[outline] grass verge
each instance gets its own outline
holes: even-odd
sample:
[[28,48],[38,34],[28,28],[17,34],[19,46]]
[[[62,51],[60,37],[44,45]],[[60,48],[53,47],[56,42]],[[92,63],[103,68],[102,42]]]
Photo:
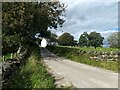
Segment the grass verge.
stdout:
[[47,49],[54,53],[58,55],[58,56],[62,56],[63,57],[71,60],[74,61],[81,63],[82,63],[94,66],[103,68],[117,72],[118,72],[118,62],[116,61],[111,61],[113,62],[109,61],[100,61],[90,60],[89,58],[90,56],[88,54],[84,55],[77,54],[77,53],[79,49],[71,48],[64,47],[58,46],[50,46],[46,47],[49,48]]
[[60,46],[60,45],[57,47],[63,47],[76,49],[88,51],[94,51],[101,52],[99,51],[104,52],[102,51],[106,52],[107,50],[107,52],[114,51],[118,51],[118,48],[109,48],[101,47],[97,47],[96,49],[93,47],[87,47],[89,48],[85,47],[76,47],[64,46]]
[[[4,61],[6,61],[6,60],[11,58],[11,54],[9,53],[7,54],[5,54],[4,57]],[[0,56],[0,61],[3,61],[3,56]]]
[[27,60],[26,64],[19,69],[16,74],[14,74],[12,79],[10,83],[11,83],[11,88],[32,88],[30,89],[37,88],[55,88],[54,79],[47,71],[46,67],[44,66],[40,59],[41,58],[40,55],[40,49],[38,48],[36,49],[34,49],[31,54],[27,59]]

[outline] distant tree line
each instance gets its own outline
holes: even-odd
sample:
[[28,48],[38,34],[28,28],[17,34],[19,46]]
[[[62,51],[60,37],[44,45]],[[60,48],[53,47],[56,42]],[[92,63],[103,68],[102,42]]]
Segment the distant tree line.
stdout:
[[70,46],[76,46],[74,45],[80,46],[84,46],[88,47],[92,46],[96,48],[97,47],[101,47],[103,44],[104,37],[101,36],[100,33],[98,33],[94,31],[95,32],[91,32],[89,35],[87,32],[85,32],[82,34],[81,35],[79,39],[79,40],[78,44],[77,41],[75,41],[73,36],[71,34],[67,33],[62,34],[58,39],[58,43],[59,45]]
[[[72,34],[66,33],[65,33],[60,36],[59,36],[58,40],[56,37],[56,43],[57,41],[59,45],[68,46],[79,46],[84,47],[84,46],[88,47],[92,46],[96,48],[97,47],[102,47],[103,43],[104,37],[101,36],[101,34],[94,31],[95,32],[90,32],[90,34],[86,33],[88,32],[83,32],[83,34],[81,34],[78,43],[75,39],[74,41],[74,36],[70,35]],[[109,37],[108,35],[107,41],[109,42],[111,48],[120,48],[120,31],[112,33]]]

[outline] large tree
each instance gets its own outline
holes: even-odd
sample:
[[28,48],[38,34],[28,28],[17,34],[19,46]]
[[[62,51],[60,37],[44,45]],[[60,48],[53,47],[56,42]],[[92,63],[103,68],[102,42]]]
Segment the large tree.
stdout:
[[40,33],[42,37],[49,37],[50,34],[47,27],[57,29],[58,26],[62,26],[62,24],[66,21],[62,18],[64,17],[65,8],[66,8],[64,4],[59,2],[39,2],[41,3],[33,2],[3,2],[2,9],[2,26],[3,44],[3,48],[9,47],[15,45],[25,46],[27,44],[33,43],[35,39],[34,37],[36,33]]
[[51,33],[49,38],[50,42],[58,43],[57,42],[57,37],[58,37],[55,33]]
[[89,45],[95,47],[96,48],[97,47],[101,47],[101,45],[103,45],[104,36],[103,38],[100,34],[101,33],[98,33],[94,31],[95,32],[91,32],[89,35]]
[[58,44],[60,45],[69,46],[73,46],[74,44],[74,38],[71,34],[67,33],[65,33],[61,35],[58,39]]
[[108,38],[109,44],[110,42],[110,47],[115,48],[120,48],[120,44],[119,46],[120,42],[120,30],[119,32],[115,32],[111,34]]
[[87,46],[88,48],[89,44],[88,46],[89,42],[89,34],[88,36],[87,32],[85,32],[80,36],[79,41],[79,45],[82,46]]

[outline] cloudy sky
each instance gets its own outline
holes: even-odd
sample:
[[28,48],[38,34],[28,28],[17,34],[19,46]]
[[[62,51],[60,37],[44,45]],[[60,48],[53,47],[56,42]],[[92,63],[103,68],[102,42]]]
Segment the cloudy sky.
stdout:
[[54,32],[59,36],[65,32],[69,32],[71,34],[75,37],[75,40],[78,40],[81,34],[86,31],[86,32],[91,33],[89,32],[95,31],[101,33],[102,36],[106,38],[107,37],[112,33],[117,31],[118,29],[118,3],[117,1],[119,0],[114,0],[114,3],[113,0],[106,0],[98,1],[93,0],[88,2],[88,0],[84,0],[84,3],[83,0],[78,0],[70,2],[71,1],[64,0],[60,0],[63,2],[67,5],[69,6],[67,6],[66,17],[66,22],[64,24],[62,28],[58,28],[58,31]]

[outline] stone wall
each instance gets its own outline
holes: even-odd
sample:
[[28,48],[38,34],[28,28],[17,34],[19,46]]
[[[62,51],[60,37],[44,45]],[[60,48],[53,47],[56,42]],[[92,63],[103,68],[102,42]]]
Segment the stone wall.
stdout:
[[113,61],[117,61],[118,59],[118,53],[116,51],[115,53],[109,52],[111,53],[107,52],[102,52],[104,53],[97,53],[91,56],[90,59],[95,60],[102,60]]
[[12,76],[21,66],[21,65],[25,64],[26,60],[25,59],[27,56],[27,50],[25,50],[25,51],[21,53],[18,55],[17,56],[17,57],[12,59],[8,59],[5,61],[1,62],[1,66],[2,66],[0,75],[2,75],[2,88],[8,88],[9,84],[8,86],[8,83]]
[[108,51],[110,52],[104,51],[106,52],[102,51],[104,52],[96,51],[87,51],[81,50],[80,49],[79,54],[85,55],[86,54],[90,55],[90,59],[93,60],[98,60],[96,61],[101,60],[113,61],[117,61],[120,57],[120,51]]

